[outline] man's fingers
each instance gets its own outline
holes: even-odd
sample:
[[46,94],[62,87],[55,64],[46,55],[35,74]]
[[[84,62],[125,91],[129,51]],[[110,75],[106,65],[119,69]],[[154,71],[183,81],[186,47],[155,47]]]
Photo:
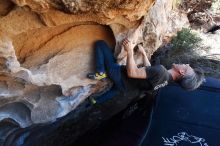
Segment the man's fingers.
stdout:
[[129,43],[130,42],[126,39],[121,43],[124,45],[128,45]]
[[122,44],[124,45],[127,45],[128,43],[124,41],[123,42]]
[[127,39],[124,39],[123,42],[125,44],[127,44],[131,42]]
[[128,44],[129,42],[125,40],[124,39],[123,43]]

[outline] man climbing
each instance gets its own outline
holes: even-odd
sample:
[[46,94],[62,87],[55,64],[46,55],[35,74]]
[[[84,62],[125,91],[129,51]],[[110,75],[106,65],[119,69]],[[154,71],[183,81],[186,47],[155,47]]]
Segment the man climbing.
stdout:
[[122,66],[117,64],[112,51],[104,41],[97,41],[95,45],[96,65],[96,73],[89,73],[87,77],[91,79],[102,80],[108,77],[114,82],[114,86],[110,93],[106,93],[102,99],[105,100],[114,96],[121,93],[126,94],[130,87],[134,89],[137,88],[140,90],[145,91],[152,90],[156,90],[167,85],[169,82],[174,81],[180,84],[181,87],[186,90],[194,90],[200,86],[204,79],[203,73],[200,69],[194,68],[194,69],[189,66],[189,64],[173,64],[171,69],[167,70],[164,66],[161,65],[151,66],[144,50],[142,46],[138,45],[138,49],[142,54],[144,58],[144,67],[138,68],[135,63],[133,55],[134,53],[134,49],[135,45],[131,43],[128,39],[125,39],[122,44],[127,52],[127,59],[126,66]]

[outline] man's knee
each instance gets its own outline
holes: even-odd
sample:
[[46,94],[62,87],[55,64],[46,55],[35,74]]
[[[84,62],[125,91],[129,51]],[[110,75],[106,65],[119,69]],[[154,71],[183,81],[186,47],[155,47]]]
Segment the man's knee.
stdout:
[[103,47],[107,45],[107,43],[103,40],[99,40],[95,42],[95,46],[97,47],[100,46],[98,47]]

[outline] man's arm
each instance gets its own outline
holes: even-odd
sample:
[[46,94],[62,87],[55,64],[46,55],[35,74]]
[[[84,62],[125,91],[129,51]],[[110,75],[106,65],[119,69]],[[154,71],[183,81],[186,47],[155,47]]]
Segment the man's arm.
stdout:
[[127,73],[128,77],[132,78],[145,79],[147,78],[147,76],[145,68],[138,68],[136,64],[135,63],[133,55],[133,47],[134,47],[131,43],[131,42],[126,39],[123,41],[123,45],[125,49],[127,52],[127,61],[126,65]]
[[140,52],[143,56],[143,62],[144,66],[151,66],[151,64],[148,59],[148,58],[144,49],[141,45],[138,45],[138,51],[140,51]]

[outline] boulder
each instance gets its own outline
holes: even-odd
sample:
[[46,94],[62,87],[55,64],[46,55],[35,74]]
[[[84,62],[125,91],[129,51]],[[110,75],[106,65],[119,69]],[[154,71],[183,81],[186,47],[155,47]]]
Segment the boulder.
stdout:
[[[185,14],[178,12],[174,9],[172,0],[100,0],[83,0],[79,1],[71,0],[13,0],[9,1],[3,0],[0,3],[0,92],[0,114],[11,115],[19,115],[17,116],[3,116],[3,118],[10,118],[17,122],[23,128],[35,124],[53,122],[71,112],[80,110],[78,107],[88,99],[88,97],[107,91],[112,87],[112,82],[108,80],[104,82],[90,80],[86,78],[86,74],[95,71],[94,58],[94,43],[98,40],[105,40],[108,44],[115,52],[115,56],[119,64],[126,64],[126,52],[121,46],[122,40],[127,38],[137,45],[142,44],[147,53],[149,60],[153,53],[164,41],[184,26],[189,26],[188,21]],[[106,120],[127,106],[131,100],[137,98],[137,95],[130,94],[132,97],[124,97],[117,100],[119,106],[112,106],[112,113],[106,114],[108,110],[104,108],[102,113]],[[143,63],[142,57],[137,51],[135,54],[135,60],[138,65]],[[21,108],[24,112],[20,111],[18,114],[16,110],[8,110],[8,106]],[[96,116],[93,122],[98,119]]]

